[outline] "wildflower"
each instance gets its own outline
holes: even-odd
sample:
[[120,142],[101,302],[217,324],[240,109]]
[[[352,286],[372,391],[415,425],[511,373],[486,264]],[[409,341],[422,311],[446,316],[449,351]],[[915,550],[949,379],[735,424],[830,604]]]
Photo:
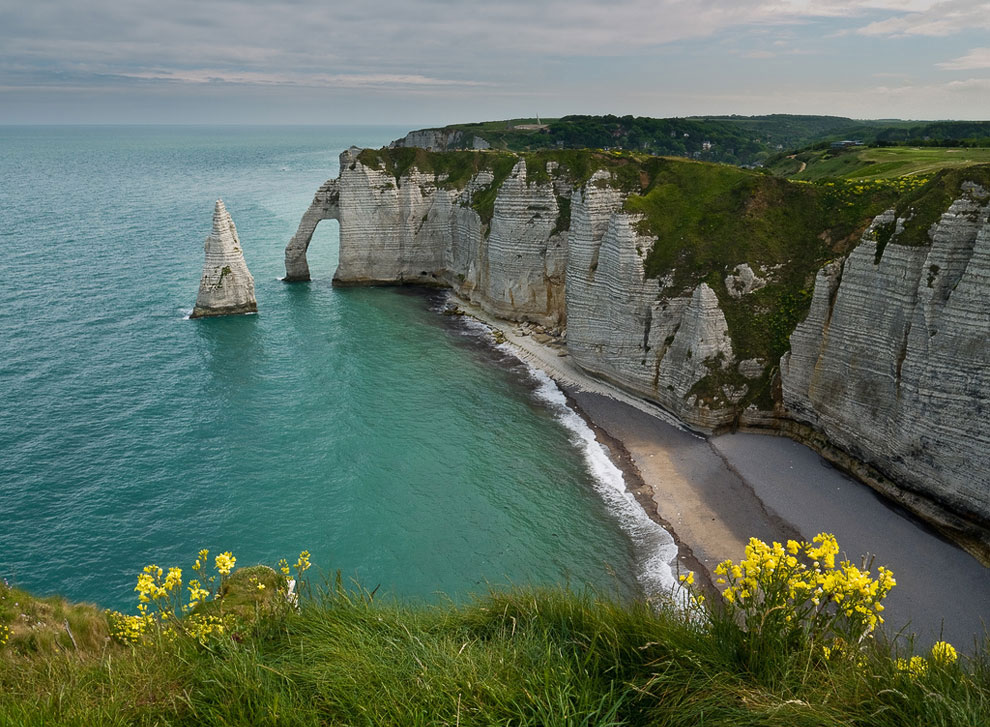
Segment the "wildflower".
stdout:
[[943,641],[939,641],[934,644],[931,650],[932,661],[941,666],[946,666],[956,662],[958,658],[958,654],[955,648],[950,644]]
[[215,566],[218,572],[222,575],[228,575],[235,566],[236,559],[229,550],[226,552],[222,553],[215,558]]
[[164,584],[165,591],[171,591],[178,590],[182,585],[182,572],[180,568],[170,567],[168,572]]
[[300,573],[306,571],[310,566],[310,555],[309,551],[303,550],[300,554],[298,559],[295,565],[295,567]]
[[265,590],[266,586],[262,583],[258,583],[257,586],[257,590],[261,591]]
[[288,576],[290,573],[290,568],[287,560],[283,558],[279,562],[279,567],[283,575]]
[[205,600],[209,595],[209,591],[201,587],[201,583],[196,579],[192,579],[189,583],[188,589],[190,593],[188,607],[191,609],[196,607],[200,602]]
[[679,581],[687,585],[692,585],[694,582],[694,572],[689,572],[685,575],[683,574],[679,576]]

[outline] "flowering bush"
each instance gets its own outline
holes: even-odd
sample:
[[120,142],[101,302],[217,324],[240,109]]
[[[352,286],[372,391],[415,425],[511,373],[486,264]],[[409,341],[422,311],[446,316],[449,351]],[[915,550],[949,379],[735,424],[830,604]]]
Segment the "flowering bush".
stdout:
[[[205,646],[210,640],[228,633],[239,623],[237,615],[224,610],[224,602],[230,577],[236,566],[236,558],[229,550],[214,557],[212,571],[209,566],[209,551],[203,548],[191,568],[197,577],[190,579],[186,585],[187,597],[183,594],[183,571],[177,567],[171,567],[166,571],[154,564],[146,566],[138,576],[134,590],[138,595],[137,615],[130,615],[114,611],[107,613],[113,638],[125,644],[138,644],[154,632],[172,639],[181,634],[190,636]],[[292,606],[297,604],[296,586],[305,571],[310,568],[309,551],[302,551],[295,565],[296,579],[287,579],[291,572],[285,558],[279,561],[282,576],[278,576],[270,569],[263,567],[276,581],[275,590],[278,603]],[[263,594],[267,587],[256,575],[248,579],[256,594]]]
[[874,578],[865,564],[861,569],[847,560],[836,563],[839,547],[833,534],[820,533],[810,543],[790,540],[784,545],[776,542],[769,544],[752,537],[745,551],[745,558],[737,564],[728,559],[716,566],[717,583],[725,586],[723,596],[728,613],[750,634],[780,635],[788,639],[802,638],[807,641],[830,644],[826,659],[836,650],[858,644],[872,635],[878,624],[882,624],[883,599],[896,584],[892,572],[880,565]]

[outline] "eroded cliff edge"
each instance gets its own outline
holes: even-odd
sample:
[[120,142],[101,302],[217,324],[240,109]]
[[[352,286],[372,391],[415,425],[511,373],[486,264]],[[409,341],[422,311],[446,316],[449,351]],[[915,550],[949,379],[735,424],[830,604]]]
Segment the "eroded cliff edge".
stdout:
[[729,167],[634,155],[565,151],[519,155],[499,152],[428,153],[420,149],[350,150],[341,155],[340,176],[321,187],[286,251],[287,280],[309,279],[304,253],[319,219],[339,220],[340,258],[335,284],[421,284],[446,286],[500,318],[537,322],[555,333],[578,365],[590,373],[666,407],[693,428],[709,432],[735,427],[771,429],[805,442],[950,534],[985,562],[990,562],[990,305],[986,293],[990,279],[990,169],[956,170],[907,184],[801,185]]

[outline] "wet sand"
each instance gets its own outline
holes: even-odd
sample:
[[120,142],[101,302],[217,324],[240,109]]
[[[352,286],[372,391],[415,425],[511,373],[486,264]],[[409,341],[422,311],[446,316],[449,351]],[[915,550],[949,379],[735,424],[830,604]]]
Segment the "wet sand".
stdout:
[[890,567],[898,582],[886,601],[887,633],[916,633],[918,646],[923,648],[942,637],[967,652],[990,630],[990,569],[912,517],[880,498],[874,491],[837,470],[809,448],[785,438],[758,434],[737,434],[706,438],[690,432],[666,411],[581,372],[557,346],[539,344],[530,337],[519,335],[514,324],[498,321],[462,301],[456,302],[471,315],[501,331],[518,356],[554,378],[624,471],[628,486],[649,515],[672,533],[679,546],[680,569],[693,569],[710,588],[712,568],[724,559],[740,560],[749,537],[781,542],[789,538],[808,540],[821,531],[834,533],[847,558],[858,565],[865,554],[875,556],[875,564]]

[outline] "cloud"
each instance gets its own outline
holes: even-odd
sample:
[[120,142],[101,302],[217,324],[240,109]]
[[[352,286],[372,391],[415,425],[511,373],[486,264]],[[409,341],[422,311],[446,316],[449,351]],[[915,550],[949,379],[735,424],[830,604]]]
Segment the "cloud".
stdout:
[[254,85],[286,85],[337,88],[415,87],[424,86],[484,86],[491,85],[483,82],[468,80],[433,78],[417,74],[288,74],[210,69],[197,69],[186,71],[147,71],[117,74],[123,78],[170,82],[243,84]]
[[924,10],[902,14],[871,23],[856,30],[860,34],[870,36],[909,37],[915,36],[932,37],[945,37],[969,30],[990,29],[990,3],[986,0],[948,0],[944,2],[933,3]]
[[990,48],[984,47],[982,48],[975,48],[971,50],[965,55],[950,61],[938,63],[938,67],[948,70],[969,70],[990,68]]
[[293,0],[214,0],[208,4],[197,0],[88,0],[84,4],[71,0],[25,3],[19,0],[0,0],[0,62],[13,60],[104,73],[159,69],[182,70],[206,68],[303,74],[406,74],[440,78],[456,77],[458,68],[474,78],[483,70],[490,79],[510,73],[526,80],[542,58],[629,56],[672,43],[704,39],[733,28],[755,32],[827,18],[840,18],[878,8],[898,11],[924,9],[932,4],[910,0],[585,0],[507,0],[468,4],[446,0],[368,0],[343,6]]
[[946,86],[950,91],[971,93],[972,92],[983,92],[990,91],[990,78],[971,78],[969,79],[949,82]]
[[[787,105],[797,113],[811,110],[792,105],[793,89],[856,94],[872,83],[863,68],[905,71],[905,78],[936,72],[930,61],[903,57],[903,44],[870,43],[868,61],[861,61],[835,38],[843,30],[877,36],[948,33],[990,22],[989,0],[511,0],[471,3],[454,0],[364,0],[345,4],[300,0],[88,0],[0,0],[0,90],[18,89],[19,97],[45,96],[55,108],[58,94],[82,88],[137,98],[225,97],[256,98],[259,109],[271,98],[304,99],[303,106],[325,102],[337,115],[346,96],[350,108],[413,108],[403,100],[415,97],[438,120],[454,109],[464,120],[531,111],[538,98],[541,111],[651,113],[659,116],[689,112],[680,102],[690,93],[725,104],[729,90],[755,100],[763,88],[790,88]],[[977,50],[942,65],[950,71],[976,68]],[[10,116],[10,96],[0,100],[0,117]],[[729,113],[753,107],[749,102],[718,109]],[[829,63],[808,61],[804,53],[828,57]],[[940,58],[963,52],[949,49]]]

